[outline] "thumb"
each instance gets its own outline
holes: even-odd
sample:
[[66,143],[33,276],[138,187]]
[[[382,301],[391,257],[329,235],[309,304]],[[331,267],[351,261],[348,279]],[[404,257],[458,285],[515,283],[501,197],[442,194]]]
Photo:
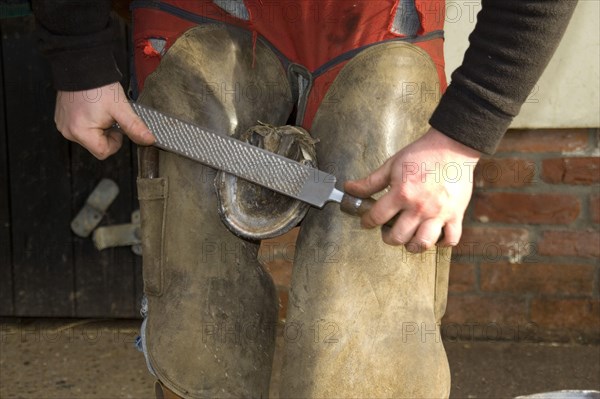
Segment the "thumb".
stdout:
[[379,168],[363,179],[347,181],[344,185],[345,190],[350,194],[362,198],[366,198],[388,187],[390,178],[391,163],[390,159],[381,166]]
[[113,117],[127,136],[135,143],[141,145],[151,145],[155,143],[155,138],[145,124],[133,110],[129,103],[119,103],[115,109],[113,109]]

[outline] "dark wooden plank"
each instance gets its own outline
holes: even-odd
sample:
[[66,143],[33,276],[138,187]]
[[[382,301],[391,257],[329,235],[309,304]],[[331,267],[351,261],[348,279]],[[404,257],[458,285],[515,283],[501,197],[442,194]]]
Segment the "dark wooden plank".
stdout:
[[[76,316],[81,317],[132,317],[135,313],[134,301],[135,291],[134,280],[135,256],[129,247],[111,248],[99,251],[94,247],[91,237],[85,238],[74,237],[74,256],[76,296]],[[83,205],[87,197],[102,178],[109,178],[115,181],[119,187],[120,193],[109,208],[100,225],[110,225],[130,222],[132,207],[130,143],[126,141],[120,151],[105,161],[98,161],[83,148],[72,143],[73,214],[75,215]]]
[[[96,250],[90,238],[74,238],[74,255],[76,298],[76,316],[81,317],[136,317],[139,313],[136,301],[136,257],[129,247],[106,249],[102,251]],[[135,179],[133,168],[132,145],[128,140],[124,140],[124,144],[120,151],[105,161],[99,161],[90,155],[88,151],[76,144],[72,144],[72,193],[73,215],[75,215],[83,205],[88,195],[102,178],[109,178],[115,181],[119,187],[120,193],[110,207],[100,225],[107,225],[129,223],[134,206],[133,183]],[[123,84],[128,77],[127,36],[124,23],[120,20],[119,29],[119,39],[115,44],[115,54],[119,68],[124,76]],[[114,91],[102,94],[114,96]],[[124,97],[116,101],[126,101]]]
[[[133,317],[140,317],[139,310],[141,306],[141,302],[143,297],[143,287],[142,264],[142,257],[136,255],[134,259],[134,264],[135,298],[135,306],[136,312]],[[132,190],[133,196],[132,201],[134,209],[139,209],[139,203],[137,193],[137,186],[134,178],[132,181]],[[132,146],[133,172],[136,177],[138,174],[137,163],[137,148],[134,146]]]
[[[141,302],[144,294],[143,289],[142,262],[142,257],[136,255],[134,258],[134,271],[133,269],[135,293],[134,302],[135,313],[133,317],[139,318],[140,316],[139,310],[141,306]],[[132,197],[132,205],[133,209],[139,209],[139,203],[137,193],[137,188],[136,179],[138,175],[138,157],[137,146],[131,146],[132,170],[132,179],[131,183]],[[125,24],[126,37],[130,39],[126,41],[128,55],[132,54],[133,49],[131,48],[132,44],[131,37],[131,26]],[[127,80],[123,85],[129,85],[132,77],[130,73],[132,68],[132,57],[128,56],[128,60],[129,72],[127,76]]]
[[71,217],[70,186],[70,162],[68,144],[55,129],[53,120],[55,92],[52,88],[48,63],[37,50],[33,16],[1,20],[6,99],[6,121],[8,140],[11,217],[13,272],[15,299],[15,314],[19,316],[74,316],[72,242],[69,224]]
[[[135,255],[133,259],[134,294],[134,312],[131,317],[140,318],[140,310],[143,293],[142,260],[141,256]],[[123,26],[127,40],[125,42],[127,50],[126,52],[127,58],[120,61],[123,65],[123,69],[127,69],[127,75],[124,77],[123,84],[127,89],[130,84],[132,55],[131,25],[125,24]],[[139,209],[139,203],[137,193],[136,179],[138,175],[138,169],[137,146],[132,144],[130,151],[132,162],[132,170],[131,189],[132,195],[131,199],[132,203],[132,209]],[[126,21],[131,20],[128,17]]]
[[10,233],[10,214],[9,193],[8,166],[5,109],[5,94],[3,82],[4,80],[3,67],[1,58],[2,50],[2,44],[0,40],[0,316],[14,316],[12,276],[11,242]]

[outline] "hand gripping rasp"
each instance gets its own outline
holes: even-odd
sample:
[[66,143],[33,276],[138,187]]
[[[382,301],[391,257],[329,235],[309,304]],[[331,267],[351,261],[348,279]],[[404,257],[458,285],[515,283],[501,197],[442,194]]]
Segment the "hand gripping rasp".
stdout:
[[[336,177],[330,174],[225,135],[219,134],[178,118],[163,113],[137,103],[131,103],[133,109],[146,124],[156,139],[154,146],[167,151],[172,152],[216,169],[225,171],[238,177],[319,208],[332,201],[339,203],[342,211],[352,215],[359,216],[367,212],[376,201],[370,197],[365,199],[354,197],[335,188]],[[387,225],[394,223],[392,219]]]

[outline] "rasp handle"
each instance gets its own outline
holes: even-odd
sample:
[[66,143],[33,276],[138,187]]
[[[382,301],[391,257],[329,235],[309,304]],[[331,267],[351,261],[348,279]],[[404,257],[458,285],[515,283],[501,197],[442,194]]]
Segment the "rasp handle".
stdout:
[[[359,217],[368,212],[369,212],[376,202],[376,200],[372,198],[366,198],[366,199],[355,197],[346,193],[345,192],[340,203],[340,209],[344,212],[351,215]],[[388,227],[392,227],[396,221],[399,215],[395,215],[394,217],[384,224],[384,225]]]

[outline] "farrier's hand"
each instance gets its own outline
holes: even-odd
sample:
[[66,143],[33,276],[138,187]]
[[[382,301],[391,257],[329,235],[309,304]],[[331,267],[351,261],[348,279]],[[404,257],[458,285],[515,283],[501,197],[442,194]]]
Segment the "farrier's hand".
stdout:
[[462,219],[472,193],[473,169],[480,156],[479,152],[466,146],[431,128],[423,137],[403,149],[387,160],[381,167],[364,179],[346,182],[345,189],[352,195],[365,198],[389,187],[388,191],[376,203],[371,210],[362,217],[362,227],[373,228],[383,224],[399,212],[399,216],[393,228],[383,228],[383,241],[391,245],[406,245],[407,250],[413,252],[421,252],[434,246],[443,232],[443,237],[438,245],[451,246],[458,244],[462,231]]
[[88,150],[98,159],[104,159],[117,152],[122,143],[122,134],[116,131],[104,132],[116,122],[130,139],[139,145],[150,145],[154,143],[155,139],[141,119],[136,114],[128,103],[122,85],[115,83],[91,90],[72,92],[59,91],[57,95],[55,114],[55,121],[57,128],[65,138],[80,144]]

